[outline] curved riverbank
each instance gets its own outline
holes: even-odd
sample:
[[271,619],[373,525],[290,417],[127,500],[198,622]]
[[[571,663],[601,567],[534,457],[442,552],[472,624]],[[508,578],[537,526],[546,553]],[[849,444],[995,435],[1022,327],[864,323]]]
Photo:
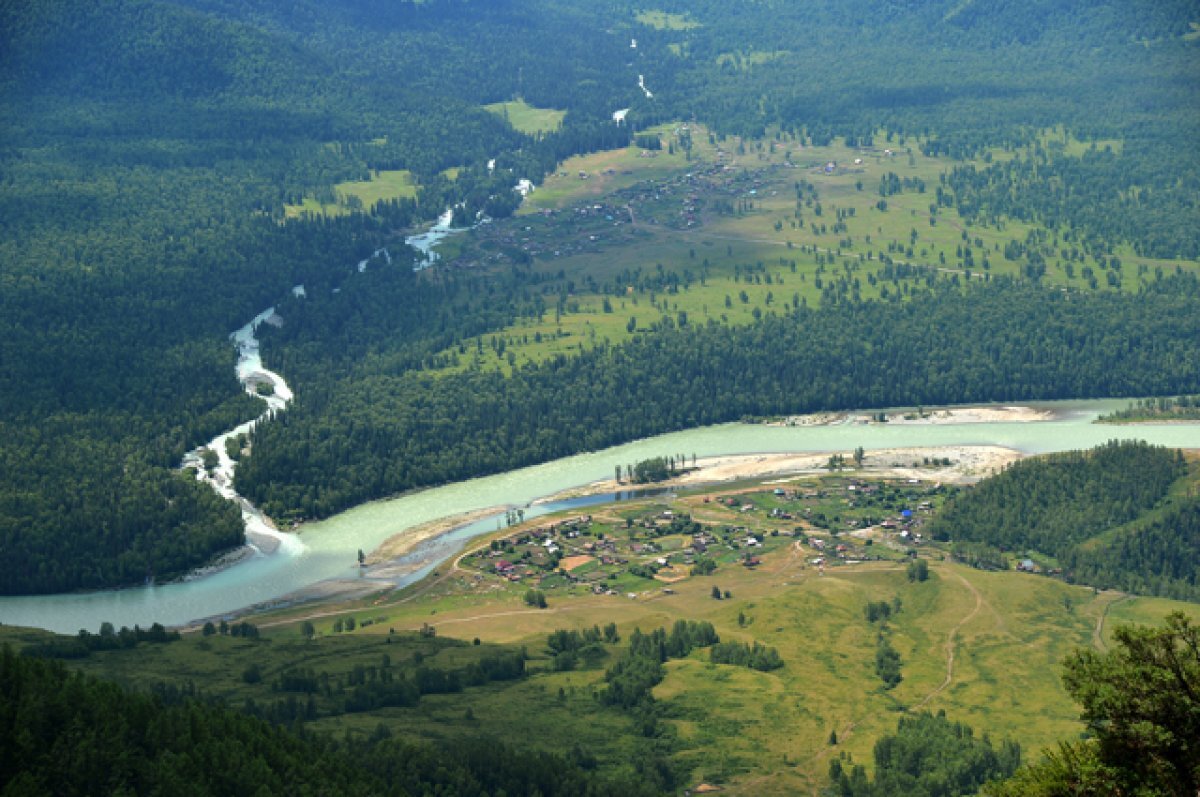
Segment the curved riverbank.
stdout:
[[[770,427],[759,424],[727,424],[672,433],[530,467],[369,503],[299,529],[302,550],[290,555],[261,556],[197,581],[99,593],[0,598],[0,622],[73,633],[81,628],[96,630],[101,623],[185,625],[196,618],[227,615],[250,606],[271,602],[328,580],[363,579],[356,551],[372,552],[388,539],[424,524],[462,513],[509,505],[526,506],[541,497],[611,479],[616,466],[666,454],[696,454],[698,458],[744,455],[847,453],[862,445],[870,458],[878,450],[964,446],[997,446],[1029,454],[1093,447],[1114,438],[1135,439],[1182,448],[1200,448],[1200,423],[1157,427],[1112,427],[1091,423],[1099,414],[1124,405],[1124,401],[1031,403],[1027,406],[1054,412],[1054,420],[1035,422],[952,423],[913,425],[885,424],[796,427]],[[457,532],[422,543],[420,555],[425,562],[445,559],[466,542]],[[435,565],[424,564],[408,578],[388,582],[392,587],[419,578]]]

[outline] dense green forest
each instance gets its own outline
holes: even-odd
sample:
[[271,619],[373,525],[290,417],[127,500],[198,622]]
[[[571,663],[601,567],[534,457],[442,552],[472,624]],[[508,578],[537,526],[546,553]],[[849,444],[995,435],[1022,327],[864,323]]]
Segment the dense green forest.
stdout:
[[[936,539],[955,541],[956,557],[982,564],[985,559],[971,553],[970,546],[979,544],[1024,556],[1029,551],[1055,558],[1069,581],[1101,587],[1188,600],[1200,600],[1200,500],[1191,487],[1186,493],[1172,494],[1189,471],[1181,452],[1151,446],[1140,442],[1113,442],[1093,450],[1054,454],[1018,462],[970,490],[955,495],[929,524],[929,533]],[[961,557],[957,548],[967,546]]]
[[[1081,155],[1047,141],[1029,155],[953,172],[938,197],[978,222],[1037,221],[1116,268],[1122,247],[1173,260],[1198,255],[1197,46],[1190,26],[1200,15],[1189,0],[1140,5],[1124,0],[893,3],[874,0],[778,4],[665,1],[656,5],[695,24],[660,28],[637,21],[641,7],[621,0],[296,1],[268,6],[237,0],[20,0],[0,6],[0,464],[0,593],[42,592],[127,584],[175,576],[239,542],[237,513],[175,469],[183,452],[259,410],[234,381],[228,333],[300,284],[323,301],[282,310],[286,325],[268,345],[268,362],[294,381],[303,402],[288,425],[263,429],[243,483],[281,515],[323,515],[366,497],[493,470],[659,430],[766,410],[868,405],[918,393],[950,400],[1176,392],[1200,389],[1176,328],[1112,336],[1102,325],[1144,312],[1131,299],[1069,335],[1107,343],[1115,352],[1161,366],[1095,378],[1088,366],[1053,373],[1039,357],[919,389],[906,374],[969,358],[949,347],[863,381],[854,352],[835,344],[827,353],[825,392],[785,403],[773,382],[753,401],[723,400],[711,411],[691,407],[686,394],[724,390],[728,372],[705,357],[746,357],[746,348],[716,349],[718,333],[665,328],[626,351],[601,352],[495,384],[480,376],[431,381],[417,371],[437,351],[554,303],[572,276],[548,287],[529,274],[469,274],[412,280],[399,237],[455,204],[459,220],[512,213],[516,178],[539,180],[568,155],[623,145],[652,122],[697,118],[722,136],[796,132],[806,143],[887,141],[953,157],[1035,142],[1054,125],[1082,139],[1115,141]],[[409,171],[417,198],[382,202],[339,218],[287,216],[284,208],[381,169]],[[623,396],[653,408],[639,432],[617,421],[640,410],[579,406],[578,378],[601,368]],[[514,98],[567,112],[560,131],[522,134],[482,105]],[[632,355],[661,348],[696,366],[645,386]],[[359,260],[384,243],[397,255],[395,268],[333,296]],[[532,387],[558,398],[544,424],[497,418]],[[336,436],[317,445],[312,463],[296,461],[318,429]],[[374,394],[397,417],[378,428],[382,409],[359,405]],[[629,126],[613,125],[613,110],[629,107]],[[488,409],[461,389],[497,398]]]
[[680,328],[667,317],[658,331],[618,346],[599,345],[577,356],[524,367],[510,378],[492,372],[437,376],[352,367],[339,379],[330,353],[307,366],[290,358],[286,364],[307,377],[313,389],[301,394],[293,411],[254,432],[254,453],[237,472],[238,489],[275,516],[322,516],[367,499],[415,487],[494,472],[662,432],[741,418],[846,408],[1175,392],[1200,378],[1192,353],[1200,332],[1200,286],[1191,279],[1167,280],[1130,302],[1112,295],[1068,295],[1018,284],[995,283],[964,289],[941,284],[909,301],[846,303],[765,316],[758,324],[734,329],[719,324]]
[[1065,552],[1061,560],[1063,566],[1075,581],[1104,588],[1115,588],[1139,594],[1159,595],[1183,600],[1200,601],[1200,574],[1196,564],[1200,559],[1200,498],[1190,496],[1167,508],[1159,515],[1123,530],[1114,537],[1099,544],[1083,546]]
[[336,742],[329,738],[293,732],[249,715],[190,697],[162,697],[126,691],[110,683],[75,674],[55,663],[17,656],[7,646],[0,650],[0,760],[0,792],[13,795],[65,794],[282,795],[480,795],[647,795],[659,793],[643,782],[608,783],[562,759],[547,754],[522,752],[494,739],[459,740],[442,749],[389,739],[387,733],[370,741]]

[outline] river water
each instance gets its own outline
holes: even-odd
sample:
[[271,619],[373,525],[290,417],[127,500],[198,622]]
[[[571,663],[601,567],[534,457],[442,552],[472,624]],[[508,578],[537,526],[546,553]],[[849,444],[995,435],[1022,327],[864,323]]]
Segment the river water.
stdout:
[[[357,579],[356,551],[371,551],[387,538],[416,525],[464,512],[502,505],[524,506],[540,497],[612,477],[615,466],[667,454],[710,456],[746,453],[836,451],[847,452],[861,445],[866,449],[987,444],[1010,447],[1030,454],[1091,447],[1115,438],[1133,438],[1170,446],[1200,448],[1200,423],[1152,426],[1110,426],[1091,423],[1098,414],[1127,405],[1124,400],[1032,404],[1057,410],[1056,420],[1029,423],[1007,422],[931,425],[847,425],[793,427],[729,424],[677,432],[517,470],[365,504],[328,519],[303,526],[295,544],[282,547],[277,555],[257,557],[213,575],[187,582],[98,593],[0,598],[0,622],[72,633],[83,627],[95,631],[104,620],[120,625],[162,623],[173,626],[270,601],[327,579]],[[485,521],[466,532],[428,544],[447,556],[463,545],[466,536],[495,529],[495,521]]]

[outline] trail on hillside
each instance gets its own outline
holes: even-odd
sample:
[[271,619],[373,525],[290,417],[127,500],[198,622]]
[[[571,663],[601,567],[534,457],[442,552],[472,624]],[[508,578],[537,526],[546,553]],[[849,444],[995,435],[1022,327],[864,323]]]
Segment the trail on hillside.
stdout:
[[1111,607],[1117,603],[1130,599],[1131,595],[1121,594],[1106,603],[1093,632],[1093,646],[1099,651],[1104,652],[1108,650],[1108,646],[1103,637],[1103,631],[1105,623]]
[[975,598],[975,607],[951,629],[945,645],[947,656],[947,671],[945,680],[919,703],[912,707],[910,711],[915,712],[926,706],[929,702],[948,688],[953,682],[957,635],[962,628],[977,616],[983,605],[983,599],[981,593],[961,574],[956,573],[957,578],[963,583]]

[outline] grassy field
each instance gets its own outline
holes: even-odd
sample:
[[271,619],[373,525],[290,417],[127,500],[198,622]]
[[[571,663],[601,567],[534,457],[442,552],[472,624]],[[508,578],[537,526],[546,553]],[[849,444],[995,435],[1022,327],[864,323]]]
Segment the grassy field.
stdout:
[[[1155,622],[1181,605],[1159,600],[1119,598],[1033,576],[986,574],[949,564],[934,564],[929,582],[911,585],[899,567],[860,566],[818,576],[777,558],[760,572],[733,570],[675,585],[673,595],[597,598],[553,596],[548,610],[528,610],[516,595],[505,594],[479,601],[432,599],[408,605],[384,605],[351,613],[383,620],[350,633],[333,634],[331,621],[318,621],[319,638],[303,641],[296,623],[266,630],[262,641],[191,635],[181,643],[94,655],[78,664],[82,669],[136,686],[193,682],[236,705],[285,699],[269,685],[284,671],[298,666],[345,676],[358,667],[378,666],[385,653],[398,669],[411,666],[417,652],[425,666],[454,668],[490,651],[523,644],[533,657],[526,680],[468,688],[457,694],[424,696],[416,708],[392,708],[321,718],[308,724],[317,730],[371,732],[382,722],[396,733],[442,742],[463,734],[489,733],[566,754],[576,743],[613,767],[636,753],[639,741],[626,714],[597,706],[592,697],[615,650],[597,668],[553,673],[544,652],[545,635],[558,628],[583,628],[615,621],[625,637],[635,626],[647,630],[683,619],[711,621],[724,640],[758,641],[778,649],[786,666],[772,674],[710,664],[703,650],[669,665],[667,678],[654,692],[666,707],[675,738],[673,760],[691,770],[689,781],[722,783],[729,794],[815,794],[832,756],[845,752],[866,763],[876,738],[892,730],[901,711],[918,706],[947,714],[997,738],[1016,737],[1029,754],[1080,731],[1077,708],[1060,687],[1058,661],[1077,646],[1092,644],[1095,634],[1108,643],[1114,622]],[[904,682],[887,692],[872,672],[876,630],[862,616],[866,601],[899,598],[904,604],[889,633],[903,660]],[[403,631],[425,621],[437,626],[436,642]],[[708,594],[713,583],[731,592],[731,600],[715,601]],[[256,664],[264,681],[248,685],[244,674]],[[482,645],[438,646],[449,638],[470,642],[479,636]],[[947,650],[955,652],[953,678],[947,686]],[[830,731],[838,732],[839,746],[827,745]],[[1195,618],[1200,607],[1182,606]]]
[[554,109],[545,109],[532,106],[521,100],[489,104],[485,106],[486,110],[503,118],[516,130],[532,135],[558,130],[567,112]]
[[789,51],[756,51],[742,52],[720,53],[715,60],[719,66],[731,65],[740,71],[747,70],[754,66],[767,63],[789,55]]
[[635,16],[636,21],[641,24],[659,30],[673,30],[677,31],[694,29],[702,26],[699,22],[691,19],[685,14],[670,13],[657,10],[639,11]]
[[418,187],[411,173],[406,170],[375,171],[369,180],[341,182],[333,186],[333,201],[323,202],[316,198],[306,197],[300,205],[285,205],[285,215],[290,218],[308,214],[332,217],[346,215],[357,210],[368,210],[378,201],[404,198],[411,199],[417,197]]
[[[653,691],[664,717],[655,746],[686,773],[686,784],[715,783],[732,795],[816,794],[823,785],[830,757],[844,754],[869,765],[874,740],[892,730],[903,711],[940,710],[995,739],[1014,737],[1032,759],[1042,747],[1081,732],[1077,708],[1060,685],[1060,660],[1077,647],[1107,648],[1116,623],[1156,623],[1173,610],[1200,620],[1200,606],[1071,586],[1039,575],[979,572],[947,561],[937,548],[921,548],[931,572],[927,582],[910,581],[902,562],[842,560],[830,552],[824,569],[812,565],[811,541],[820,530],[798,519],[807,536],[764,547],[753,569],[719,553],[716,573],[665,583],[652,579],[620,580],[617,595],[595,595],[588,585],[548,575],[542,582],[549,607],[533,609],[521,599],[529,584],[511,582],[483,568],[446,563],[422,584],[347,604],[302,605],[249,619],[260,627],[260,640],[190,633],[180,642],[91,655],[70,665],[141,689],[156,684],[200,687],[206,695],[268,711],[313,707],[307,728],[369,735],[382,724],[396,734],[447,743],[464,734],[489,734],[569,755],[574,748],[598,758],[602,768],[622,768],[653,746],[636,731],[632,715],[598,704],[593,696],[623,644],[605,645],[601,658],[572,671],[555,672],[544,641],[550,631],[616,624],[623,640],[637,627],[647,631],[682,619],[710,621],[724,641],[756,641],[777,649],[785,666],[769,673],[710,663],[705,649],[668,663],[666,679]],[[668,509],[717,529],[736,523],[762,531],[773,525],[792,527],[772,510],[837,509],[839,486],[826,480],[797,480],[780,497],[773,482],[615,504],[593,520],[602,525],[660,517]],[[346,684],[373,683],[385,673],[412,679],[420,668],[457,671],[485,657],[525,648],[528,677],[422,696],[416,707],[348,711],[342,699],[354,691]],[[887,690],[874,672],[876,638],[882,630],[902,656],[902,683]],[[868,601],[899,601],[901,607],[884,628],[864,617]],[[45,637],[41,633],[0,627],[0,641],[23,645]],[[306,673],[317,683],[310,693],[282,687],[284,673]],[[879,500],[910,502],[922,497],[884,491]],[[541,517],[524,528],[544,527],[561,519]],[[316,627],[313,640],[302,634],[305,619]],[[521,533],[519,528],[496,533],[497,540]],[[714,601],[713,586],[729,596]],[[833,730],[840,743],[827,744]]]
[[[479,367],[505,370],[607,340],[614,344],[664,318],[743,324],[792,304],[818,305],[832,284],[843,295],[868,299],[905,293],[933,273],[962,280],[1023,275],[1024,261],[1006,259],[1005,246],[1044,232],[1050,253],[1042,283],[1071,289],[1135,291],[1158,270],[1197,270],[1197,263],[1146,259],[1120,248],[1121,271],[1104,270],[1093,258],[1071,256],[1064,236],[1014,221],[968,224],[954,208],[935,207],[940,178],[957,162],[922,155],[916,141],[880,138],[873,147],[807,146],[783,134],[765,140],[717,139],[701,126],[663,125],[644,132],[657,135],[665,147],[652,153],[633,147],[569,159],[528,199],[516,219],[478,231],[459,244],[458,255],[471,263],[493,257],[497,245],[519,248],[533,258],[534,267],[574,283],[568,300],[539,319],[528,318],[461,351],[452,369]],[[659,272],[683,276],[677,290],[664,292],[611,284],[627,271],[650,275]],[[1090,145],[1053,130],[1045,132],[1038,145],[1081,155]],[[923,268],[919,274],[885,276],[886,262]],[[894,173],[902,191],[882,198],[881,179]],[[505,340],[504,352],[488,348],[494,336]],[[1096,146],[1119,148],[1121,142],[1094,142]],[[1014,154],[997,151],[988,157],[999,158]]]

